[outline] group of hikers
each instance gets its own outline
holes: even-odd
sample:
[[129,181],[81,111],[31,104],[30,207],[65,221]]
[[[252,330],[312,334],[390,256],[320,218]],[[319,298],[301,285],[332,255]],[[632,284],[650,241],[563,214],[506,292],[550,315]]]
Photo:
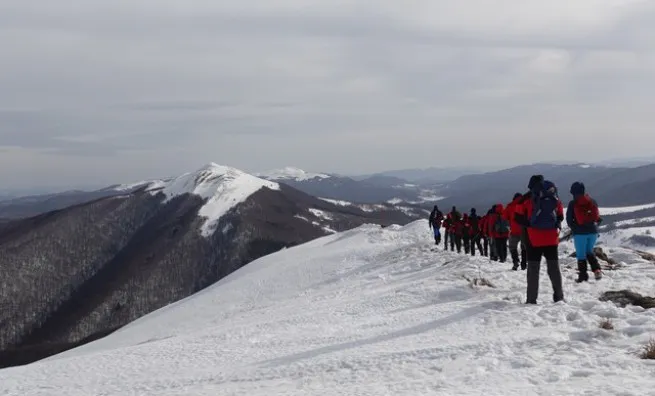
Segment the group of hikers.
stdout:
[[562,223],[565,219],[573,235],[578,265],[578,277],[576,282],[581,283],[589,280],[588,265],[598,281],[602,276],[600,265],[593,251],[598,235],[598,224],[602,221],[596,201],[586,193],[584,184],[580,182],[573,183],[570,190],[573,199],[569,202],[565,216],[563,206],[554,183],[544,179],[543,175],[533,175],[529,180],[527,193],[516,193],[510,203],[506,205],[499,203],[493,206],[483,216],[479,216],[474,208],[462,215],[455,206],[446,216],[435,206],[429,218],[430,227],[434,232],[435,244],[440,246],[442,239],[442,226],[444,230],[444,249],[476,255],[476,247],[482,256],[489,256],[491,260],[506,263],[509,252],[515,272],[519,267],[527,272],[527,304],[536,304],[538,296],[540,268],[542,257],[546,259],[547,271],[552,285],[554,303],[564,299],[558,252]]

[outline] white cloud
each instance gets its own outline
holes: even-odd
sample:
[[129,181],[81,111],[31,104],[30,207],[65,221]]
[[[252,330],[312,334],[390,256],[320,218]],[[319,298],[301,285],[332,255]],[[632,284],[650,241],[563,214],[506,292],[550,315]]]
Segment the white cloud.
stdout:
[[[524,1],[507,0],[433,1],[350,0],[208,1],[139,0],[38,2],[21,0],[4,0],[0,5],[0,87],[0,146],[20,146],[24,153],[4,160],[0,175],[6,180],[96,180],[98,172],[122,182],[126,175],[116,169],[128,165],[141,179],[154,170],[173,175],[210,160],[255,170],[292,164],[318,171],[366,171],[396,167],[480,163],[491,164],[563,159],[591,161],[597,158],[645,154],[644,135],[655,119],[651,109],[655,73],[655,10],[651,2],[634,0]],[[540,156],[510,144],[528,131],[552,137],[551,148]],[[585,156],[560,144],[573,136],[603,136]],[[85,165],[94,156],[101,157],[102,170],[85,172]],[[43,178],[29,163],[59,171]],[[611,143],[610,132],[621,130],[621,144]],[[335,153],[342,153],[346,158],[335,162]]]

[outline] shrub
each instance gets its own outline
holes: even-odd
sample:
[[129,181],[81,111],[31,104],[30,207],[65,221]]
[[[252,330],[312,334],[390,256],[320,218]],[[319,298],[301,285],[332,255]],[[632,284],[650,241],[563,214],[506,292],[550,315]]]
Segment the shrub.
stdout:
[[614,326],[612,320],[609,318],[605,318],[600,322],[599,327],[606,330],[614,330]]
[[469,278],[465,276],[463,277],[469,282],[469,286],[473,288],[477,287],[478,286],[486,286],[491,288],[495,288],[497,287],[490,282],[490,281],[483,277],[478,278],[478,277],[473,278]]
[[643,347],[643,350],[640,356],[643,359],[655,360],[655,339],[651,339],[648,344]]

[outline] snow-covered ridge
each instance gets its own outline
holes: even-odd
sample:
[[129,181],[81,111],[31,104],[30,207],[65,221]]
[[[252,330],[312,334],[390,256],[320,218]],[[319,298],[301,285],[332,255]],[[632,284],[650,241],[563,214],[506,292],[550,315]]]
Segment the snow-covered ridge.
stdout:
[[627,213],[634,212],[641,210],[655,208],[655,203],[651,203],[649,204],[639,205],[627,207],[603,207],[599,208],[600,215],[611,215]]
[[208,200],[202,207],[198,214],[207,219],[201,228],[202,236],[210,236],[214,231],[219,219],[235,206],[244,201],[251,195],[264,187],[274,190],[279,190],[279,184],[259,178],[231,167],[211,163],[196,171],[184,174],[170,180],[154,182],[146,189],[154,194],[161,192],[166,196],[165,203],[180,195],[187,194],[196,195]]
[[[643,294],[651,293],[655,266],[622,248],[605,250],[623,263],[618,270],[606,271],[603,281],[579,285],[574,283],[576,259],[567,257],[571,247],[562,248],[561,262],[566,302],[552,304],[549,280],[544,270],[540,279],[540,305],[525,306],[525,271],[512,272],[507,265],[433,249],[433,242],[425,219],[403,227],[364,226],[274,253],[255,261],[195,295],[150,314],[100,340],[32,365],[0,370],[0,394],[15,395],[24,394],[85,396],[94,394],[189,395],[237,394],[252,395],[456,395],[461,394],[499,396],[515,395],[618,394],[651,395],[653,365],[638,359],[637,353],[655,330],[655,311],[632,306],[621,308],[597,298],[602,291],[627,288]],[[463,277],[488,279],[495,287],[471,287]],[[614,330],[599,329],[602,318],[612,318]]]
[[284,168],[270,171],[257,174],[257,176],[268,180],[287,180],[304,181],[314,179],[324,179],[332,177],[326,174],[306,172],[304,170],[292,167],[286,167]]

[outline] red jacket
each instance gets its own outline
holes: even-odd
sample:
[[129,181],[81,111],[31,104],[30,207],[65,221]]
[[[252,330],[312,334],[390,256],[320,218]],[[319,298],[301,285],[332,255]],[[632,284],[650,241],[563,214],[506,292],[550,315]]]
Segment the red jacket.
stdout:
[[520,236],[522,233],[522,226],[516,222],[515,218],[515,214],[518,208],[521,204],[519,203],[522,201],[522,197],[518,197],[506,206],[504,214],[505,218],[509,220],[511,225],[511,230],[510,235],[515,236]]
[[463,224],[462,220],[458,220],[452,219],[451,233],[452,232],[458,236],[462,236],[463,234]]
[[[536,229],[528,226],[528,235],[531,245],[534,247],[557,246],[559,243],[559,230],[557,229],[550,230]],[[517,207],[516,213],[524,215],[525,217],[529,219],[533,209],[533,204],[531,199],[527,199],[522,204]],[[562,221],[564,217],[563,205],[559,199],[556,210],[558,218]]]
[[482,236],[487,237],[488,237],[488,215],[485,215],[481,217],[479,223],[479,230]]
[[489,222],[489,235],[493,238],[507,238],[509,235],[509,233],[500,233],[496,232],[495,228],[495,224],[499,217],[507,219],[504,214],[504,208],[502,204],[497,204],[495,213],[492,213],[489,217],[488,224]]

